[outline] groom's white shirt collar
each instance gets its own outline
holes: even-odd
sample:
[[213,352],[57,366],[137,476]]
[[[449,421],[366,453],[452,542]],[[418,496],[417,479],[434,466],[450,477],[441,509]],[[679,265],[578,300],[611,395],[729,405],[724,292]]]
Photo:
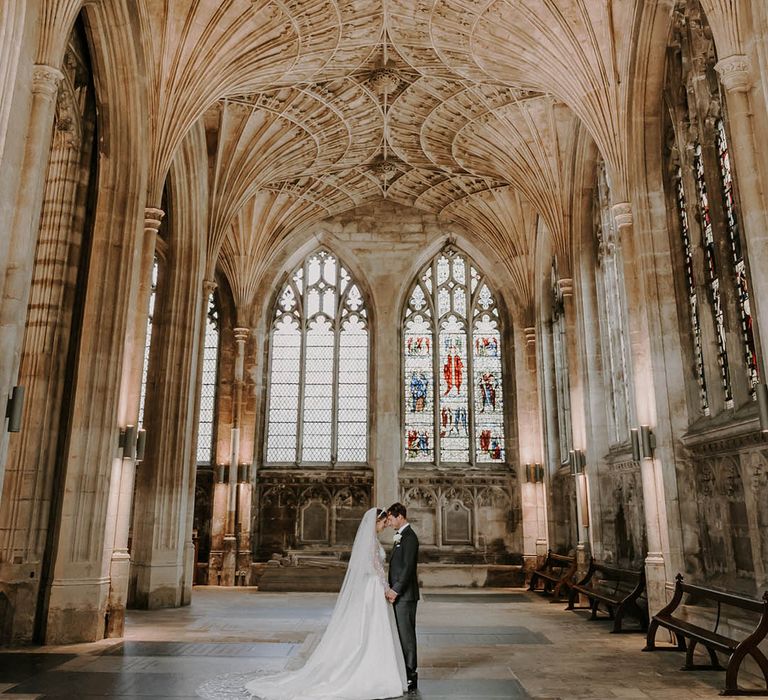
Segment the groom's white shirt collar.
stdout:
[[406,528],[410,526],[410,523],[407,522],[397,530],[398,534],[402,534]]

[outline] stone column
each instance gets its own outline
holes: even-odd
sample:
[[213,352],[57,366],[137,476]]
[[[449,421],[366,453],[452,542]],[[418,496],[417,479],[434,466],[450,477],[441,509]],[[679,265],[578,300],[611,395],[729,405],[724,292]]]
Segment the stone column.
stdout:
[[11,603],[13,621],[6,619],[0,643],[31,643],[42,561],[48,529],[61,425],[62,398],[66,381],[66,360],[70,342],[77,274],[83,240],[84,204],[89,174],[92,129],[83,124],[84,138],[79,139],[75,130],[60,121],[56,131],[46,181],[44,203],[27,315],[27,324],[19,373],[19,384],[27,388],[22,423],[24,428],[10,443],[0,514],[0,577]]
[[[399,333],[399,311],[394,304],[381,304],[375,316],[375,341],[371,345],[374,370],[370,379],[373,398],[371,428],[371,462],[375,470],[374,479],[373,505],[386,508],[400,499],[399,473],[403,460],[401,409],[400,403],[402,391],[399,385],[402,372]],[[389,276],[381,280],[382,298],[394,288],[393,281]],[[398,435],[398,440],[390,437]]]
[[[6,272],[0,299],[0,409],[4,409],[6,398],[15,382],[19,364],[36,247],[38,238],[47,164],[50,156],[53,124],[58,86],[63,76],[59,69],[48,65],[36,64],[32,74],[32,95],[23,156],[7,249]],[[1,493],[8,440],[8,434],[3,428],[0,432],[0,489]]]
[[[576,309],[573,297],[573,280],[569,278],[560,278],[557,283],[562,296],[565,318],[571,422],[572,438],[572,449],[580,449],[586,453],[585,446],[586,438],[583,393],[583,380],[579,352],[580,348],[577,338]],[[575,488],[576,493],[578,542],[575,548],[580,571],[587,569],[590,556],[588,495],[586,485],[586,480],[577,474]]]
[[[132,309],[126,351],[127,360],[121,385],[124,402],[120,422],[122,426],[138,425],[140,393],[145,353],[148,310],[152,284],[152,277],[158,232],[164,215],[162,209],[146,208],[144,212],[144,229],[139,264],[139,279],[137,287],[136,302]],[[132,574],[129,541],[133,511],[137,460],[120,455],[114,459],[113,472],[119,484],[118,495],[114,507],[114,543],[110,566],[110,590],[108,602],[108,619],[106,637],[118,637],[123,635],[125,614]]]
[[536,566],[539,557],[546,554],[548,543],[544,505],[543,483],[529,482],[525,470],[525,464],[542,463],[542,441],[539,411],[536,359],[536,331],[534,327],[525,327],[521,331],[516,328],[515,336],[516,360],[516,397],[519,443],[519,461],[522,469],[520,477],[523,513],[523,551],[526,567]]
[[156,310],[156,326],[153,341],[158,343],[150,373],[150,382],[145,409],[145,424],[147,428],[147,453],[138,471],[132,563],[136,581],[134,599],[135,606],[150,609],[182,605],[191,532],[186,531],[196,469],[195,448],[199,375],[198,371],[202,317],[188,310],[200,308],[202,291],[202,265],[194,245],[175,241],[169,252],[168,263]]
[[[758,273],[750,275],[750,302],[758,331],[762,328],[768,329],[768,275],[764,274],[768,267],[768,219],[761,181],[761,172],[756,155],[757,151],[750,96],[753,85],[751,61],[748,56],[736,54],[722,59],[715,66],[725,91],[728,109],[730,140],[731,162],[736,174],[735,178],[739,196],[742,228],[749,269]],[[755,335],[759,363],[762,359],[759,331]],[[766,382],[764,362],[759,368],[762,382]]]
[[[633,378],[636,388],[635,393],[638,424],[645,424],[656,430],[654,382],[642,271],[643,265],[639,257],[633,222],[632,210],[630,203],[619,203],[611,207],[619,242],[624,252],[625,288],[627,296],[629,336],[633,367]],[[648,546],[648,550],[645,562],[649,607],[652,615],[666,603],[665,539],[663,535],[662,524],[665,520],[660,509],[665,507],[661,460],[647,458],[642,460],[640,465]]]

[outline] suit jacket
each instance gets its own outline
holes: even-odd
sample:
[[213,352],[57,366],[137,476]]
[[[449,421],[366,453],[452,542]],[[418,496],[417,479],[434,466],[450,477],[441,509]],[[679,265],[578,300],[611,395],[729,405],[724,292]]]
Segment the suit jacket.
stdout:
[[389,566],[389,585],[398,595],[398,600],[419,601],[419,589],[417,575],[417,567],[419,544],[418,538],[410,525],[403,530],[401,540],[393,549]]

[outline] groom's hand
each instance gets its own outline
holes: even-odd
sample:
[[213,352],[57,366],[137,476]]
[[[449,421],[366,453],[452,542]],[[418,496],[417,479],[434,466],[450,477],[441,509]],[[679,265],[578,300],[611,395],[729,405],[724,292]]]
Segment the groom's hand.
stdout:
[[398,594],[395,591],[390,589],[391,590],[387,591],[385,595],[387,599],[390,603],[394,603],[395,599],[396,599]]

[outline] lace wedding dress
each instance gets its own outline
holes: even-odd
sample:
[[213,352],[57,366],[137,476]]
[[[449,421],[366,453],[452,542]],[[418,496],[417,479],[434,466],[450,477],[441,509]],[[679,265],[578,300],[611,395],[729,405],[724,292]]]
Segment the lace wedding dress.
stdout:
[[407,687],[405,667],[392,607],[384,597],[388,587],[384,566],[384,551],[378,541],[375,528],[377,510],[373,508],[366,512],[357,531],[346,575],[329,623],[320,641],[302,668],[295,671],[257,678],[245,685],[245,689],[255,698],[262,700],[373,700],[402,696]]

